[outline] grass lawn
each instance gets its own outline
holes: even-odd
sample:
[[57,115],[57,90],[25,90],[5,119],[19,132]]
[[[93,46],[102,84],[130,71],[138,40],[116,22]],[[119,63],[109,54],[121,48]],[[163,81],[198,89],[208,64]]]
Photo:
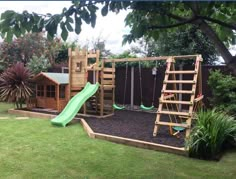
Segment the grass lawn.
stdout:
[[12,115],[7,114],[6,110],[13,106],[5,103],[0,103],[0,117],[6,116],[10,119],[0,119],[0,178],[92,178],[189,178],[236,178],[236,151],[227,152],[219,162],[198,160],[171,154],[131,147],[95,139],[90,139],[84,131],[79,123],[62,128],[52,126],[49,120],[32,118],[22,120],[18,120]]

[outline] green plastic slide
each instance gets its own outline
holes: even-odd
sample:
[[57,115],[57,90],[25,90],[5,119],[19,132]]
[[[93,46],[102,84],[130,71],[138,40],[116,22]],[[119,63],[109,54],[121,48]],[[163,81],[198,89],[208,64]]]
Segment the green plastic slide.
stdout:
[[52,124],[65,127],[75,116],[78,112],[82,106],[87,100],[89,98],[93,95],[95,94],[99,87],[99,83],[93,84],[92,84],[88,82],[82,91],[76,95],[72,98],[71,99],[61,113],[55,118],[51,120],[51,122]]

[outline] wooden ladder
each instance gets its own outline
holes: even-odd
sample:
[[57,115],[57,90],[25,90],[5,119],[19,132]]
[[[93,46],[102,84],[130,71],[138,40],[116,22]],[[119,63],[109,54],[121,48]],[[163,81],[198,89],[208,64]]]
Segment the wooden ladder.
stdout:
[[[157,136],[159,126],[162,125],[170,127],[175,126],[182,127],[186,129],[186,137],[188,137],[190,133],[192,119],[193,117],[193,113],[195,96],[197,88],[197,84],[198,80],[200,82],[198,86],[198,92],[201,93],[201,82],[198,78],[201,78],[201,64],[202,59],[200,55],[197,55],[195,61],[195,68],[196,69],[187,71],[183,70],[181,71],[176,71],[174,65],[175,61],[174,57],[171,57],[167,59],[167,65],[164,79],[163,84],[162,92],[159,101],[159,105],[156,118],[153,134],[153,136]],[[161,117],[163,114],[166,115],[173,115],[176,117],[183,118],[181,119],[186,119],[186,122],[182,123],[177,123],[172,121],[168,122],[165,121],[161,121]],[[179,111],[179,109],[174,109],[164,110],[163,108],[163,104],[168,105],[168,104],[183,105],[187,105],[188,107],[188,111]],[[188,101],[178,100],[171,98],[166,98],[166,94],[168,94],[174,96],[178,94],[189,94],[190,96],[190,100]],[[192,74],[193,76],[193,80],[176,80],[176,74]],[[188,84],[192,86],[191,90],[178,90],[177,88],[177,84]],[[167,84],[172,84],[173,86],[173,90],[167,89]],[[169,80],[169,78],[171,75],[173,79]]]

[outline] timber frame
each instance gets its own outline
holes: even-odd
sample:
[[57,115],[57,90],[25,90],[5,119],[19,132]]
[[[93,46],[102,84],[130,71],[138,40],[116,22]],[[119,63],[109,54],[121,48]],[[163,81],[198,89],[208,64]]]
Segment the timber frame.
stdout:
[[[196,108],[200,105],[201,107],[203,97],[202,92],[202,80],[201,65],[202,59],[201,55],[185,55],[181,56],[173,56],[151,57],[138,58],[118,59],[104,59],[103,62],[108,63],[127,62],[148,61],[165,60],[167,65],[163,85],[161,96],[159,100],[159,106],[157,112],[156,120],[154,125],[153,136],[157,136],[158,128],[162,125],[169,126],[171,135],[174,135],[178,133],[178,131],[174,133],[172,127],[181,127],[185,129],[186,133],[186,137],[188,137],[190,133],[192,123],[192,119],[194,118]],[[193,70],[187,70],[175,71],[175,62],[178,60],[193,60],[195,67]],[[181,75],[189,74],[187,75],[193,75],[193,80],[177,80],[177,75]],[[171,120],[169,122],[161,121],[161,115],[169,115],[169,117],[174,116],[176,123]],[[183,84],[191,86],[191,90],[183,90],[177,88],[177,84]],[[186,101],[184,101],[178,97],[180,93],[181,94],[187,94],[191,97]],[[170,104],[175,104],[177,107],[174,109],[164,109],[163,103],[167,106]],[[189,107],[185,111],[179,108],[177,105],[186,105]],[[186,120],[183,122],[177,122],[177,119]],[[174,97],[174,100],[171,98]],[[170,98],[166,97],[169,96]]]
[[[82,113],[89,116],[94,115],[100,117],[104,117],[112,115],[115,112],[112,106],[115,102],[115,63],[120,62],[154,61],[159,60],[166,61],[166,70],[161,95],[159,101],[159,106],[157,112],[156,120],[154,125],[153,136],[158,135],[158,127],[163,126],[169,126],[171,135],[179,133],[173,131],[172,127],[181,127],[185,129],[187,138],[189,136],[193,117],[194,119],[194,111],[197,105],[201,103],[203,98],[202,91],[202,82],[201,65],[202,59],[201,55],[166,56],[156,57],[133,58],[121,59],[105,59],[99,60],[100,51],[92,51],[88,52],[85,50],[77,50],[73,51],[70,49],[68,50],[69,56],[69,96],[72,97],[77,93],[81,91],[88,81],[88,71],[93,71],[94,77],[93,83],[100,82],[100,87],[97,93],[87,101],[92,108],[88,109],[88,105],[84,104]],[[193,70],[187,70],[175,71],[175,62],[178,60],[192,60],[195,66]],[[193,80],[188,80],[178,79],[178,75],[187,75],[193,75]],[[190,85],[191,90],[186,90],[178,89],[178,84]],[[169,115],[170,120],[169,122],[160,120],[162,115]],[[189,100],[183,100],[178,96],[181,94],[185,94],[189,95]],[[177,108],[168,108],[169,104],[174,104]],[[95,62],[89,64],[89,59],[95,58]],[[106,67],[106,63],[111,63],[111,67]],[[171,116],[175,118],[175,122],[171,121]],[[182,109],[182,105],[186,107],[185,109]]]

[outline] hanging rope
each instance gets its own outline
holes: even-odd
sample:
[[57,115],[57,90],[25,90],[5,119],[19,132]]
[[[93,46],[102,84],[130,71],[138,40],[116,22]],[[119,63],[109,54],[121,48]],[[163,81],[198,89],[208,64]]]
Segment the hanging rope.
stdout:
[[157,62],[156,60],[155,69],[155,73],[156,73],[154,78],[153,91],[152,102],[152,106],[154,106],[154,102],[156,89],[156,85],[157,73]]
[[141,67],[141,63],[139,60],[139,76],[140,84],[139,82],[140,86],[140,91],[141,97],[140,95],[141,101],[141,106],[143,104],[142,93],[142,78]]
[[125,79],[125,83],[124,92],[123,101],[123,105],[124,107],[126,96],[126,91],[127,85],[128,71],[128,62],[126,62],[126,66]]
[[[152,102],[152,106],[148,107],[143,105],[143,98],[142,83],[142,76],[141,67],[141,63],[139,60],[139,72],[140,86],[140,91],[141,103],[140,108],[144,110],[152,110],[154,108],[153,103],[154,102]],[[152,101],[154,101],[154,97],[153,100]]]
[[125,103],[126,95],[127,84],[128,72],[128,62],[126,62],[126,66],[125,77],[125,83],[123,97],[123,106],[118,106],[117,104],[113,104],[113,108],[119,110],[125,109],[125,105],[124,107]]

